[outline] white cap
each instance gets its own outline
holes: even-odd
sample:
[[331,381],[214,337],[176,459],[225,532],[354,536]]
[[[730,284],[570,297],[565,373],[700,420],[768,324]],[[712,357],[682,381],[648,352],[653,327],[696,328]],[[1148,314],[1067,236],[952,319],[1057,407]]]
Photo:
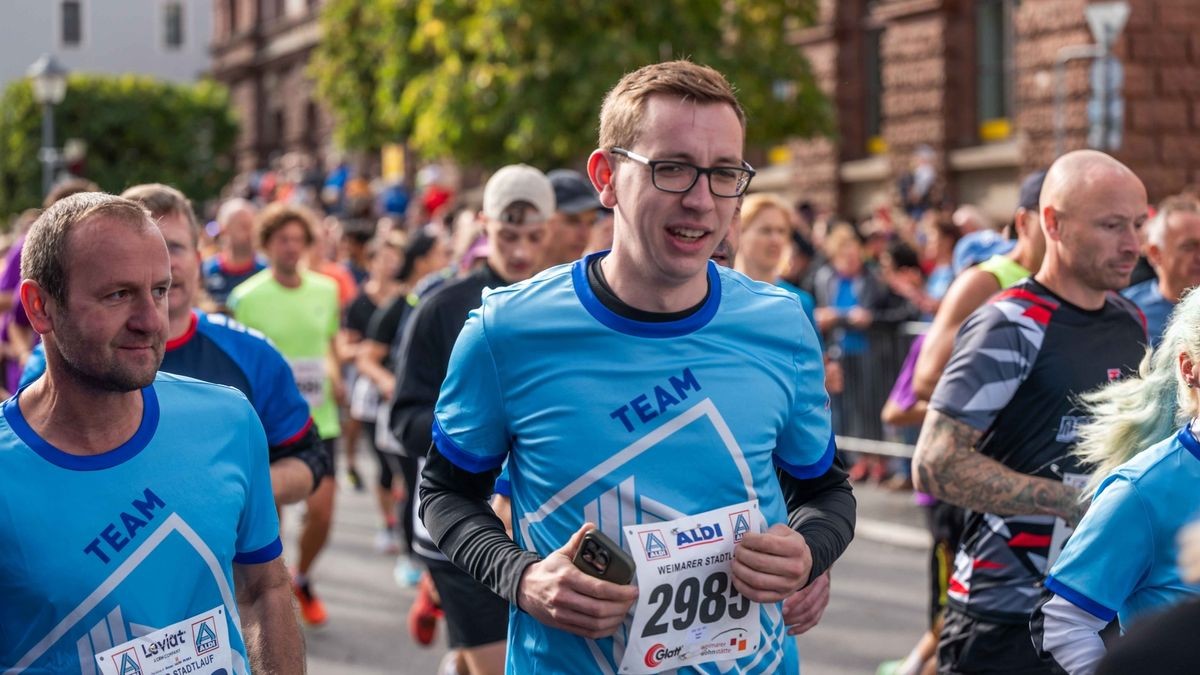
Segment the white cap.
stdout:
[[549,218],[555,210],[555,194],[551,182],[540,170],[524,164],[507,165],[497,171],[488,181],[485,187],[483,197],[483,213],[490,218],[499,220],[503,212],[513,203],[519,201],[529,202],[545,218]]

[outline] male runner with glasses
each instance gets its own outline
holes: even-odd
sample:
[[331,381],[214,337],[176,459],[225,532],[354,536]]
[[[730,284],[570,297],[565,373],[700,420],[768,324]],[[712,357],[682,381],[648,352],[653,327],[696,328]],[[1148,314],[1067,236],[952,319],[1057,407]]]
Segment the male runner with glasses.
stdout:
[[[509,672],[644,673],[675,669],[679,672],[797,673],[799,666],[794,640],[787,636],[780,602],[824,571],[836,546],[828,528],[808,526],[826,515],[797,502],[787,483],[824,474],[834,458],[822,362],[815,335],[795,295],[709,263],[754,173],[743,160],[744,114],[726,79],[710,68],[679,61],[648,66],[624,77],[607,96],[600,115],[600,148],[589,157],[588,171],[604,205],[615,212],[613,248],[486,295],[459,335],[435,412],[434,439],[420,489],[424,522],[447,557],[512,603],[507,649]],[[585,532],[595,527],[607,535],[636,563],[636,586],[586,576],[571,561]],[[505,460],[511,482],[513,541],[486,504],[496,475]]]

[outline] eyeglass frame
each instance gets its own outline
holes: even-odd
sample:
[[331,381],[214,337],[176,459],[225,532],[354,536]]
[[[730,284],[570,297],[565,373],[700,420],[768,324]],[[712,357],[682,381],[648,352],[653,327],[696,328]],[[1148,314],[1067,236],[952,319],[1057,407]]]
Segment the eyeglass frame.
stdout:
[[[611,152],[619,156],[625,157],[650,168],[651,172],[652,185],[660,191],[671,194],[684,194],[693,189],[701,175],[706,175],[709,191],[714,197],[735,199],[743,197],[746,193],[752,180],[758,172],[747,162],[742,159],[742,166],[738,167],[721,165],[723,166],[702,167],[682,160],[653,160],[632,151],[619,147],[612,147]],[[663,188],[657,184],[655,176],[657,165],[672,164],[690,167],[696,171],[692,181],[685,189],[675,190]],[[712,181],[712,172],[731,169],[747,172],[748,176],[739,193],[732,195],[721,195],[714,191]]]

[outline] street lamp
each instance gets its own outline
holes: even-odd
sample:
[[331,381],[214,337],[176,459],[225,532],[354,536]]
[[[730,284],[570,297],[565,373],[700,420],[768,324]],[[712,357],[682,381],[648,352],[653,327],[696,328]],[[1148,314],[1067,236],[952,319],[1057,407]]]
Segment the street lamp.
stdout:
[[43,116],[42,123],[42,145],[39,155],[43,168],[42,181],[43,195],[48,194],[52,186],[54,173],[60,155],[55,146],[55,138],[53,108],[63,100],[66,92],[68,71],[51,54],[45,54],[29,68],[27,74],[31,79],[34,98],[36,102],[42,105]]

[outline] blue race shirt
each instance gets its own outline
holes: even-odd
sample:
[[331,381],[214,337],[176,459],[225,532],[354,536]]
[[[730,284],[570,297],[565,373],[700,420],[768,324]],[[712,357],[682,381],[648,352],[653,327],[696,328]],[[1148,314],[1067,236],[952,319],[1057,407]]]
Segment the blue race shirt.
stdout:
[[1163,297],[1160,291],[1157,278],[1151,278],[1122,290],[1121,295],[1134,302],[1145,316],[1151,347],[1156,347],[1161,342],[1167,321],[1175,305]]
[[[815,299],[811,293],[798,287],[783,279],[777,279],[775,285],[790,292],[800,300],[805,315],[813,327],[815,333]],[[818,331],[816,334],[819,346],[823,349],[823,342]]]
[[[833,447],[821,354],[814,331],[795,295],[709,263],[709,297],[696,313],[673,322],[645,323],[621,317],[602,305],[586,279],[589,259],[553,268],[526,282],[484,293],[482,308],[473,311],[457,341],[435,411],[434,439],[441,453],[459,467],[476,473],[499,468],[508,459],[515,542],[544,556],[561,547],[584,522],[590,521],[628,550],[622,526],[670,520],[757,498],[768,525],[787,522],[786,508],[775,472],[776,465],[803,479],[823,475],[832,462]],[[623,653],[612,638],[591,641],[547,627],[514,607],[510,614],[508,672],[614,673]],[[763,645],[759,654],[737,661],[737,673],[795,672],[799,667],[794,640],[787,636],[779,603],[762,608]],[[678,671],[683,673],[719,672],[715,663]]]
[[85,457],[62,452],[37,435],[24,418],[18,404],[20,392],[3,404],[0,420],[0,541],[0,595],[0,669],[40,673],[95,672],[94,655],[146,633],[223,605],[237,671],[248,672],[233,583],[233,563],[255,564],[273,561],[282,551],[267,465],[266,440],[256,414],[241,394],[230,388],[160,373],[142,392],[144,410],[140,427],[129,441],[106,453]]
[[249,265],[238,267],[230,266],[222,254],[217,254],[204,261],[202,267],[202,276],[206,291],[210,298],[219,305],[225,305],[229,295],[235,287],[266,268],[268,263],[261,257],[256,255]]
[[1067,543],[1045,583],[1047,589],[1106,622],[1118,616],[1123,630],[1142,614],[1177,603],[1200,592],[1200,588],[1182,582],[1177,567],[1176,533],[1196,516],[1200,506],[1200,444],[1185,426],[1174,436],[1147,449],[1117,469],[1100,486],[1084,518]]
[[[208,314],[193,309],[191,325],[185,334],[167,343],[161,371],[234,387],[243,393],[254,407],[266,432],[270,447],[275,448],[300,438],[311,424],[308,405],[300,394],[288,363],[263,334],[221,314]],[[45,372],[44,346],[40,342],[27,361],[21,377],[21,388],[37,379]]]
[[[843,277],[839,275],[837,279],[836,295],[832,306],[844,315],[854,308],[861,305],[854,289],[856,279]],[[861,330],[847,326],[842,331],[842,337],[840,345],[845,355],[857,355],[865,353],[867,349],[867,339],[865,333]]]

